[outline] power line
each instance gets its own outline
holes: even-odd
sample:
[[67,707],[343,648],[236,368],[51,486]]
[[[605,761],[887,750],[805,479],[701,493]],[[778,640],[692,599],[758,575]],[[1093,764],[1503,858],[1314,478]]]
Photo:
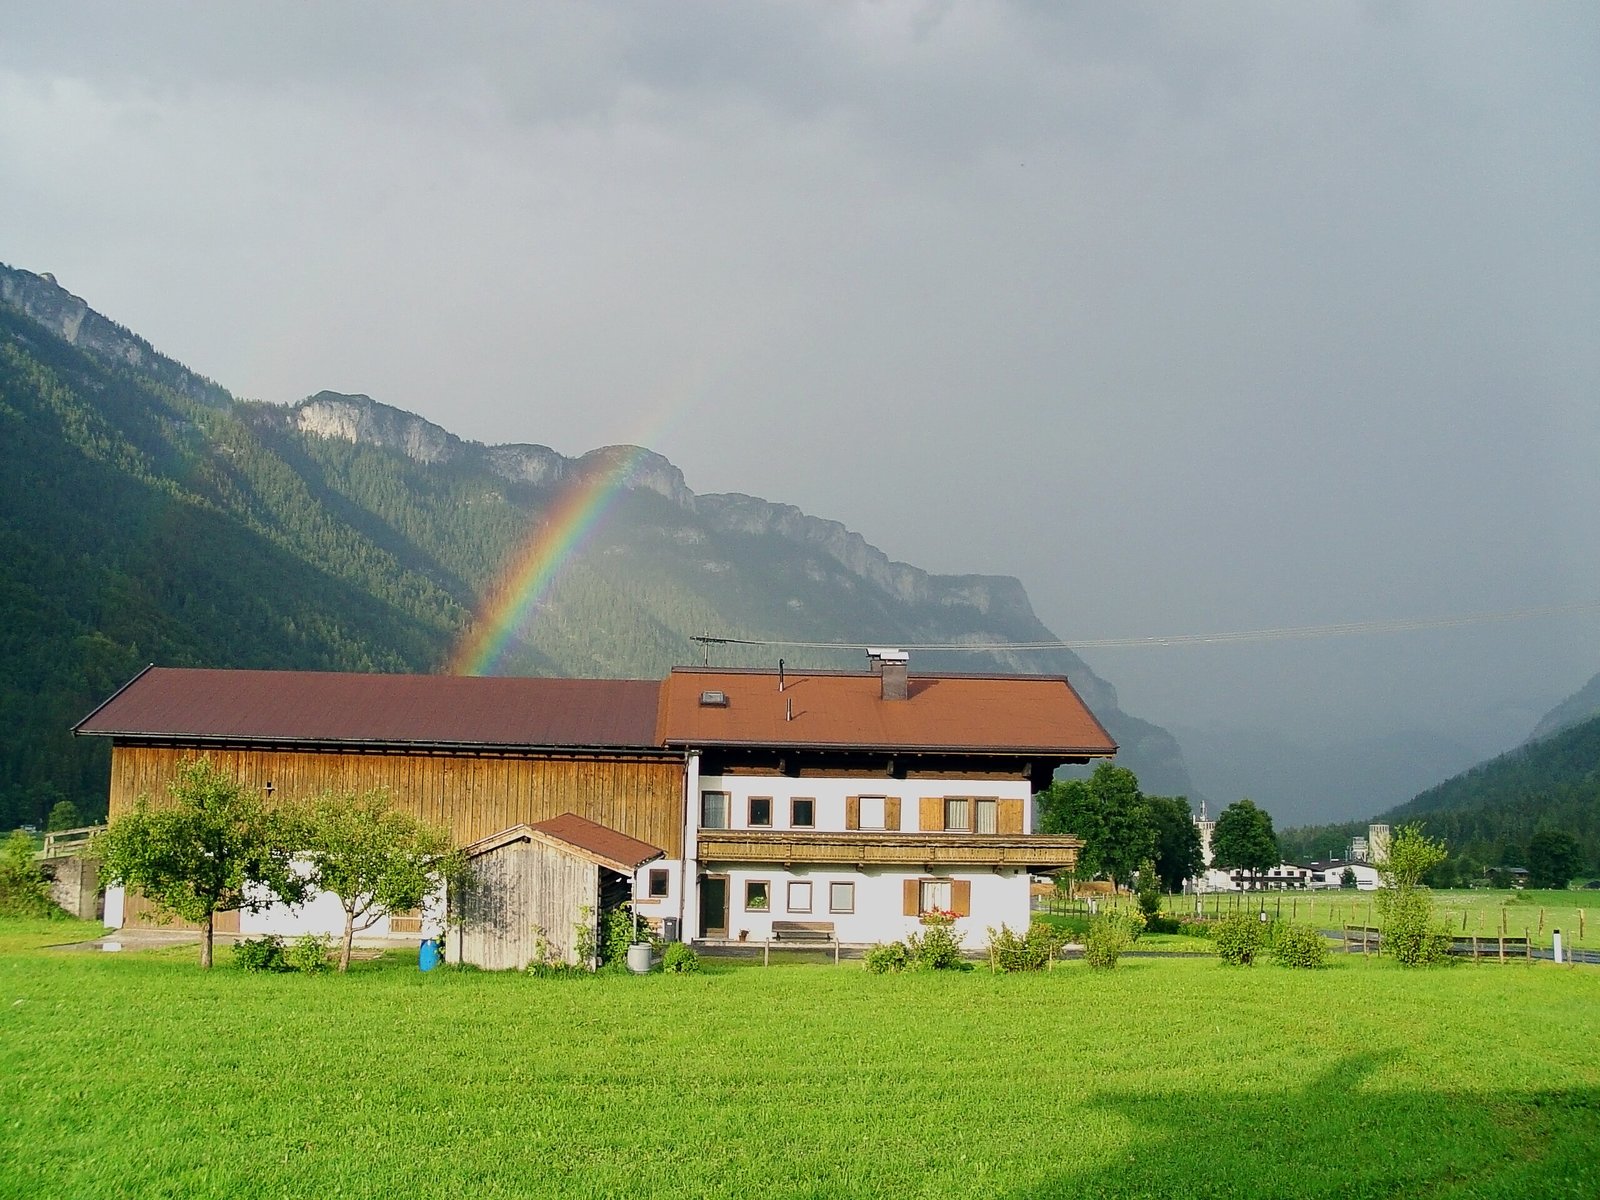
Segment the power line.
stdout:
[[1600,602],[1580,602],[1571,604],[1429,618],[1379,620],[1213,633],[1140,637],[991,642],[974,641],[909,644],[893,641],[827,642],[697,635],[692,639],[708,649],[710,645],[798,648],[829,650],[860,650],[891,643],[898,649],[909,651],[970,652],[1074,650],[1106,648],[1143,648],[1309,639],[1367,634],[1398,633],[1600,611]]

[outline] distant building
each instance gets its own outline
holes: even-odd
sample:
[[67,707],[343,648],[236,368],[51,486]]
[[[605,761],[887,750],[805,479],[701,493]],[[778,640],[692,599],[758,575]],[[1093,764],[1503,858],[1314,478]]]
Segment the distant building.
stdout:
[[1348,850],[1347,858],[1349,862],[1374,864],[1384,861],[1388,855],[1391,837],[1390,825],[1385,824],[1370,824],[1366,836],[1356,836],[1351,839]]
[[1310,887],[1314,889],[1335,889],[1343,886],[1344,873],[1348,870],[1354,875],[1356,889],[1367,891],[1374,890],[1380,886],[1380,878],[1377,869],[1368,863],[1337,859],[1307,863],[1307,869],[1311,874]]
[[1202,800],[1200,815],[1195,820],[1201,843],[1202,855],[1204,864],[1209,867],[1212,856],[1212,841],[1217,821],[1208,817],[1205,800]]

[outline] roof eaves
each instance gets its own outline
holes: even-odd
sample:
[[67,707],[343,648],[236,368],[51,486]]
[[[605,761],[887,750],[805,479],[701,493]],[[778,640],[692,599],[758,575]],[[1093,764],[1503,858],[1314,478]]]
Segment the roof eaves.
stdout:
[[481,742],[391,739],[290,737],[270,735],[204,734],[142,730],[94,730],[85,735],[155,742],[180,742],[207,745],[262,745],[340,748],[371,747],[426,750],[519,752],[526,753],[580,753],[647,754],[664,758],[681,758],[683,752],[670,746],[623,743],[571,744],[552,744],[517,742]]
[[[123,684],[72,727],[70,732],[75,736],[79,736],[83,725],[86,724],[136,683],[155,667],[155,663],[149,663],[132,677]],[[98,732],[87,736],[99,736]]]
[[961,745],[849,742],[788,742],[760,739],[734,740],[704,739],[669,739],[667,747],[752,749],[881,751],[903,754],[957,754],[1013,757],[1019,755],[1113,756],[1120,747],[1108,737],[1106,745],[1090,747]]

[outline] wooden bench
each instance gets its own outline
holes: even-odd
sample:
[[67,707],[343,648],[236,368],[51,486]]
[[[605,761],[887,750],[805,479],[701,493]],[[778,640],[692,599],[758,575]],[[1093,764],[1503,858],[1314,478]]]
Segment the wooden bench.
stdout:
[[833,921],[796,921],[774,920],[771,924],[771,933],[764,947],[764,966],[770,962],[770,951],[773,942],[812,946],[832,946],[836,966],[839,961],[840,950]]
[[1504,962],[1514,958],[1532,961],[1532,947],[1527,936],[1504,936],[1460,935],[1453,938],[1448,952],[1452,955],[1467,957],[1477,960],[1488,958]]
[[1341,928],[1345,953],[1352,953],[1358,950],[1364,954],[1381,953],[1381,930],[1375,927],[1346,925]]

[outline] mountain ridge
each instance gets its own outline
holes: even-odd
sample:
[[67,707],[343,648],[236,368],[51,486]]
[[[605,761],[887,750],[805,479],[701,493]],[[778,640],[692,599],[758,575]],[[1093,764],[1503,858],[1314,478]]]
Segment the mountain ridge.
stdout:
[[[605,528],[535,599],[540,619],[508,642],[501,670],[549,674],[657,674],[692,655],[688,635],[705,631],[807,642],[851,641],[865,634],[887,645],[1052,641],[1016,578],[934,574],[892,559],[844,524],[742,493],[696,495],[673,463],[641,447],[601,447],[573,459],[531,442],[486,447],[370,397],[323,392],[290,406],[236,400],[43,277],[0,266],[0,376],[7,478],[0,532],[12,560],[34,566],[8,596],[13,629],[32,633],[0,667],[0,702],[38,751],[8,744],[0,765],[0,798],[12,812],[39,815],[57,793],[90,802],[106,763],[59,736],[95,700],[152,658],[178,665],[268,665],[322,669],[437,670],[475,624],[475,610],[564,484],[595,471],[628,471]],[[918,654],[923,670],[1000,668],[1069,674],[1151,791],[1192,792],[1178,743],[1161,728],[1121,712],[1114,688],[1068,651],[998,651],[980,655]],[[774,651],[719,648],[719,656],[758,666]],[[837,652],[793,651],[819,665],[848,665]]]

